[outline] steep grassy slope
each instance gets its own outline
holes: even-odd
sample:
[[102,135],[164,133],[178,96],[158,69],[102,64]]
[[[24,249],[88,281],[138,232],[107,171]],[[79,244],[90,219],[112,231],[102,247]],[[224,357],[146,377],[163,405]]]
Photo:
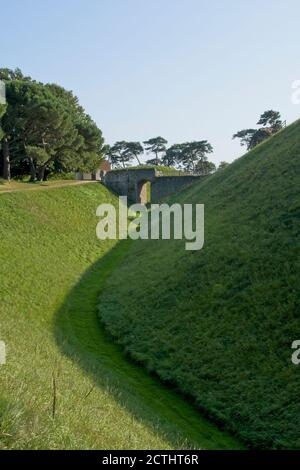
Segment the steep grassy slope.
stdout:
[[[38,191],[26,191],[0,195],[0,234],[1,240],[0,263],[0,340],[5,341],[7,348],[7,364],[0,366],[0,449],[39,448],[112,449],[193,447],[208,448],[238,448],[239,444],[229,436],[203,420],[196,411],[181,398],[124,358],[120,349],[105,336],[97,317],[97,302],[108,275],[118,264],[126,252],[126,244],[115,247],[115,242],[96,240],[95,231],[97,220],[95,216],[97,206],[104,202],[117,203],[117,198],[98,184],[86,184],[80,186]],[[53,378],[56,387],[54,394]]]
[[168,382],[176,384],[181,390],[194,398],[199,408],[237,434],[253,446],[261,448],[300,448],[300,399],[300,369],[291,363],[291,343],[300,336],[300,146],[300,121],[291,126],[234,163],[223,171],[192,187],[177,197],[181,203],[205,203],[205,246],[201,252],[185,252],[182,241],[141,241],[134,243],[121,265],[110,280],[111,289],[101,298],[100,314],[108,329],[131,356]]

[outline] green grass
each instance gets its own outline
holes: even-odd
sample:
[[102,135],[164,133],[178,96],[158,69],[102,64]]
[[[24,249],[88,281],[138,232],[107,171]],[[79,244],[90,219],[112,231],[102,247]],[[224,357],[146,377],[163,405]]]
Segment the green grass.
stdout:
[[[115,270],[130,247],[125,243],[119,244],[109,241],[101,242],[96,239],[95,230],[97,219],[94,212],[101,202],[117,203],[115,196],[98,184],[86,184],[80,186],[38,191],[20,191],[0,195],[1,274],[0,337],[7,344],[7,364],[0,367],[0,449],[165,449],[182,447],[216,449],[242,447],[237,441],[202,418],[191,404],[140,367],[130,363],[121,350],[104,332],[97,315],[98,296],[111,288],[106,278]],[[53,376],[56,384],[56,395],[53,391]]]
[[21,190],[33,190],[46,189],[50,187],[52,188],[69,185],[75,184],[79,184],[81,182],[74,180],[68,179],[62,180],[64,179],[52,179],[47,181],[39,182],[33,182],[21,180],[17,180],[13,179],[9,181],[4,180],[0,178],[0,192],[7,192]]
[[165,176],[181,176],[188,175],[189,173],[179,170],[173,167],[171,167],[160,165],[156,166],[152,165],[143,164],[139,166],[131,166],[124,168],[119,168],[111,171],[123,171],[141,169],[154,169],[161,172]]
[[182,241],[141,241],[134,243],[109,280],[110,289],[101,296],[100,315],[107,328],[128,354],[151,371],[155,371],[165,382],[174,384],[191,397],[202,412],[236,434],[251,446],[257,448],[300,448],[299,422],[300,418],[300,369],[291,363],[291,345],[300,335],[300,141],[300,122],[298,121],[222,171],[191,187],[171,200],[183,203],[205,203],[205,246],[200,252],[186,252]]

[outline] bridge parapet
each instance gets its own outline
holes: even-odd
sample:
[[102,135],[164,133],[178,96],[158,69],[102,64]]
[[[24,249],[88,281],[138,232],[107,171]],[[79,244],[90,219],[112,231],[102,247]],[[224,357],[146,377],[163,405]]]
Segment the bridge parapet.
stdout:
[[186,175],[188,176],[161,176],[156,178],[154,182],[151,186],[151,202],[155,203],[160,202],[163,198],[182,190],[204,177],[198,176]]
[[129,201],[139,203],[146,203],[146,183],[151,182],[151,202],[154,203],[160,202],[164,197],[181,190],[192,184],[201,177],[193,176],[164,176],[161,171],[153,169],[142,169],[136,169],[114,170],[109,172],[105,175],[104,184],[110,189],[121,196],[127,196]]

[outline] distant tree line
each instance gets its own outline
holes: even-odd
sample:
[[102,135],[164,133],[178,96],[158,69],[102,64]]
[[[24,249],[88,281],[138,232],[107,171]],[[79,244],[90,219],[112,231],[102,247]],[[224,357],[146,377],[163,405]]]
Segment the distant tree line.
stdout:
[[12,176],[19,177],[29,174],[31,181],[45,180],[50,173],[65,173],[71,171],[92,171],[98,168],[104,157],[105,149],[103,136],[101,131],[90,117],[79,104],[78,99],[73,93],[55,84],[41,84],[24,75],[19,69],[13,70],[1,68],[0,73],[0,79],[6,84],[6,105],[0,105],[0,173],[2,177],[9,180]]
[[[146,161],[146,164],[158,166],[161,165],[172,167],[195,174],[206,175],[216,171],[216,167],[214,163],[208,160],[208,156],[213,152],[213,148],[207,140],[195,141],[178,144],[167,147],[167,140],[159,136],[143,142],[143,146],[140,142],[135,142],[119,141],[110,147],[108,145],[106,155],[114,167],[119,168],[125,168],[135,160],[141,166],[141,158],[145,152],[152,154],[152,158]],[[281,130],[285,125],[279,112],[272,110],[268,110],[261,115],[257,124],[259,128],[244,129],[234,134],[233,139],[239,138],[242,146],[246,146],[248,151],[252,149]],[[222,170],[230,164],[222,160],[218,166],[218,170]]]
[[[111,146],[105,145],[101,130],[79,104],[78,98],[71,92],[55,84],[43,84],[23,75],[20,69],[13,70],[0,68],[0,78],[6,85],[6,104],[0,104],[0,174],[5,179],[30,175],[30,181],[44,180],[51,174],[66,173],[72,171],[91,172],[98,169],[104,157],[108,158],[115,168],[125,168],[135,161],[139,166],[145,153],[151,156],[145,163],[149,165],[173,167],[179,170],[194,174],[207,175],[216,171],[216,165],[208,159],[214,148],[207,140],[203,140],[174,144],[168,147],[168,141],[160,136],[152,138],[142,143],[136,142],[119,141]],[[238,138],[249,151],[263,141],[281,130],[284,125],[279,112],[271,110],[262,113],[257,124],[259,128],[244,129],[234,134],[233,139]],[[217,170],[223,170],[228,164],[222,161]]]
[[213,152],[213,148],[207,140],[196,141],[179,144],[175,144],[167,148],[168,141],[162,137],[159,136],[143,142],[143,146],[140,142],[135,142],[119,141],[107,149],[106,155],[109,159],[115,168],[125,168],[135,160],[141,166],[141,158],[145,152],[153,156],[145,164],[158,166],[161,165],[175,168],[195,174],[207,175],[215,171],[216,167],[214,163],[208,160],[208,155]]

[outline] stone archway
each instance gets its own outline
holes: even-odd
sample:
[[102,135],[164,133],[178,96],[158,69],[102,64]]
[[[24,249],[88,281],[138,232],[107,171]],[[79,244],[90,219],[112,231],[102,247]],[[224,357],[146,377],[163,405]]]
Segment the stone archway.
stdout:
[[151,182],[148,180],[142,179],[144,180],[139,180],[137,183],[137,202],[141,204],[146,204],[150,202],[150,195],[151,191],[150,188]]
[[[164,176],[161,172],[151,168],[151,169],[141,167],[142,168],[134,169],[115,170],[107,172],[103,178],[103,183],[111,190],[121,196],[127,196],[129,202],[146,204],[150,202],[153,203],[158,203],[171,194],[178,192],[194,183],[203,176]],[[152,188],[148,188],[150,184]]]

